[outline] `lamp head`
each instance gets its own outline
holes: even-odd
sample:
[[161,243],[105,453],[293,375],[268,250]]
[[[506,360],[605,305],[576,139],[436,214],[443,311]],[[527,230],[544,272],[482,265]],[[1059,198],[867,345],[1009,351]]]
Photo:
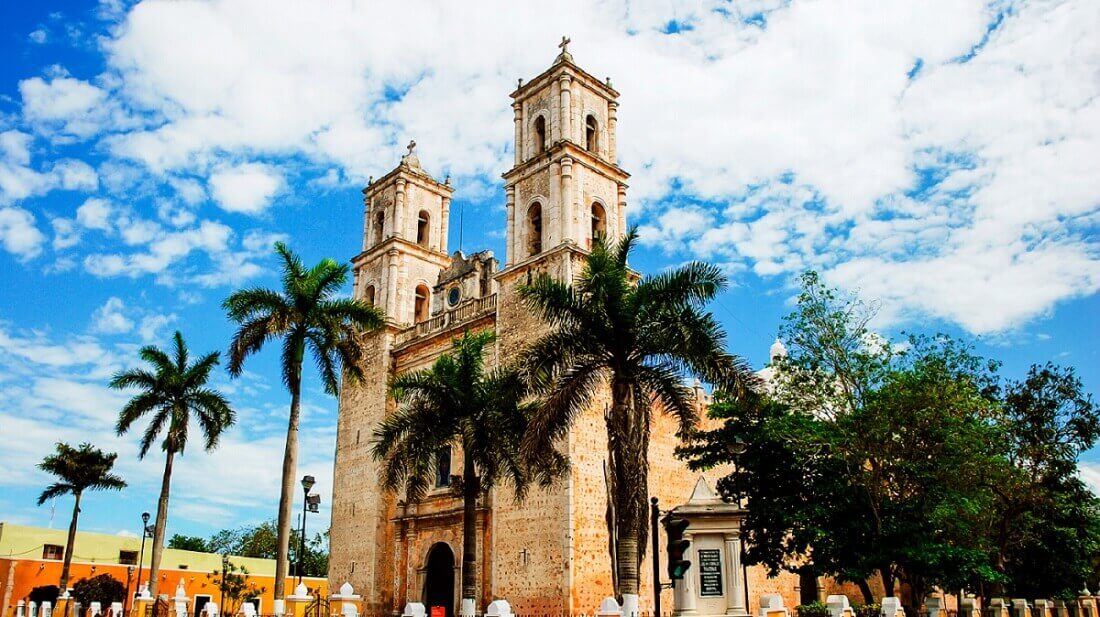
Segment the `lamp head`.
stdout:
[[306,475],[301,479],[301,485],[307,494],[315,484],[315,478],[311,475]]
[[147,525],[151,515],[148,511],[146,511],[141,514],[141,518],[143,522],[143,524]]

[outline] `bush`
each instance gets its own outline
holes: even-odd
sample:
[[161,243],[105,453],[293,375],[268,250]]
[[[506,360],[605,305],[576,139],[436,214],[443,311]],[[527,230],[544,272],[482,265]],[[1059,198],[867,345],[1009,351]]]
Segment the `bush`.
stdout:
[[90,607],[91,602],[100,602],[104,613],[110,603],[120,601],[124,598],[126,591],[122,583],[109,574],[102,574],[89,578],[81,579],[73,585],[72,592],[73,597],[84,607]]
[[881,605],[876,603],[852,606],[856,617],[878,617],[881,610]]
[[34,602],[39,606],[44,602],[49,602],[54,605],[60,593],[58,585],[47,585],[33,588],[28,595],[28,600]]
[[809,604],[799,605],[796,608],[798,617],[831,617],[826,604],[818,601]]

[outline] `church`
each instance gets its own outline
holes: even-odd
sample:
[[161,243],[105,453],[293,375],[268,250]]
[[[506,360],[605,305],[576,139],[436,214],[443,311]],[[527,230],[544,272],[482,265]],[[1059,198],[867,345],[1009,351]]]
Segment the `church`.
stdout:
[[[517,298],[517,288],[543,273],[567,281],[580,272],[594,237],[604,233],[612,242],[626,234],[628,173],[618,166],[616,126],[619,95],[608,79],[598,79],[575,63],[563,38],[562,49],[551,66],[510,93],[514,115],[514,165],[504,173],[506,250],[502,262],[490,252],[449,252],[448,228],[453,187],[431,176],[419,163],[414,143],[395,169],[364,187],[363,250],[352,259],[356,296],[385,310],[386,327],[366,336],[365,381],[345,386],[340,398],[332,503],[330,583],[350,582],[363,596],[367,615],[398,614],[407,601],[446,607],[448,617],[457,611],[462,543],[462,502],[448,490],[449,477],[460,472],[461,456],[454,452],[440,463],[433,492],[416,504],[381,489],[379,467],[370,452],[374,427],[396,404],[387,397],[386,384],[391,375],[429,367],[463,330],[493,329],[498,336],[488,364],[508,362],[548,329]],[[607,446],[603,416],[608,392],[576,423],[566,442],[572,469],[552,490],[532,489],[524,502],[516,503],[507,485],[496,489],[480,501],[477,516],[478,612],[494,599],[507,599],[517,614],[566,615],[594,612],[603,598],[614,595],[605,513],[607,500],[604,468]],[[676,444],[674,420],[657,413],[650,450],[649,492],[667,509],[688,501],[699,478],[672,455]],[[820,597],[822,582],[787,573],[770,579],[763,570],[748,569],[748,606],[730,607],[729,615],[755,614],[760,595],[780,592],[789,606]],[[642,565],[641,610],[652,610],[651,546]],[[696,387],[697,405],[706,406],[707,395]],[[672,594],[664,592],[662,606],[671,610]],[[739,552],[739,538],[726,545]]]

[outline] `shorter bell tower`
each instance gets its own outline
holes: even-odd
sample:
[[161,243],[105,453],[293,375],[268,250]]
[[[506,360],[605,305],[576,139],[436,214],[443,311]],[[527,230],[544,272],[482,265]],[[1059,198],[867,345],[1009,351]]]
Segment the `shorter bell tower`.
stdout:
[[439,273],[448,267],[447,238],[450,206],[453,190],[448,181],[441,183],[432,178],[420,165],[414,141],[409,144],[407,153],[395,169],[376,181],[372,180],[364,190],[363,250],[352,262],[356,274],[355,296],[384,309],[387,320],[395,324],[411,324],[428,319],[433,303],[432,294],[438,280]]

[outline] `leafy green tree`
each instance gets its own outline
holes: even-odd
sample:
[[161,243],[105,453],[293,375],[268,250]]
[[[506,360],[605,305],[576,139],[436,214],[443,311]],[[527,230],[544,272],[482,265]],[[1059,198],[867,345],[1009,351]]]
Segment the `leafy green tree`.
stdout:
[[179,534],[174,534],[168,541],[167,548],[200,552],[211,552],[208,544],[203,538],[196,536],[186,536]]
[[391,382],[391,393],[400,408],[382,422],[374,434],[373,456],[383,464],[382,485],[393,491],[403,488],[407,499],[414,502],[424,498],[432,484],[441,456],[450,456],[452,445],[460,449],[463,462],[461,480],[454,488],[463,498],[462,598],[476,601],[476,509],[479,496],[506,480],[521,500],[532,479],[547,487],[565,468],[564,458],[556,452],[544,452],[537,464],[525,465],[519,446],[526,429],[531,407],[523,402],[527,397],[526,387],[517,372],[508,368],[486,371],[484,364],[485,348],[496,339],[492,332],[485,331],[474,334],[467,331],[462,337],[454,339],[451,352],[444,354],[428,369],[398,375]]
[[121,410],[116,428],[118,434],[123,435],[140,419],[149,415],[149,422],[141,437],[139,457],[143,459],[162,434],[161,448],[166,455],[154,527],[149,576],[151,595],[156,598],[168,511],[171,478],[175,456],[184,453],[188,440],[190,423],[193,419],[203,433],[204,449],[208,451],[216,447],[221,436],[235,421],[235,413],[223,395],[208,385],[211,371],[219,362],[219,353],[207,353],[192,363],[188,349],[180,332],[175,331],[171,355],[155,346],[144,346],[138,355],[151,368],[135,368],[118,372],[110,383],[112,388],[120,390],[134,389],[139,391]]
[[120,490],[127,485],[121,478],[111,472],[117,457],[116,453],[106,453],[86,442],[76,448],[58,441],[55,453],[45,457],[38,468],[56,477],[57,481],[46,488],[38,498],[37,503],[40,507],[47,501],[63,495],[70,494],[74,496],[74,505],[65,550],[59,588],[63,591],[68,588],[68,584],[79,516],[81,509],[80,505],[84,492],[90,490]]
[[258,586],[250,580],[248,569],[243,565],[238,566],[227,559],[223,561],[223,568],[207,574],[207,578],[219,592],[223,606],[219,607],[224,615],[236,615],[244,601],[261,596],[266,591],[266,587]]
[[552,327],[552,331],[527,349],[524,370],[545,402],[531,422],[524,444],[528,452],[545,452],[568,433],[569,428],[591,405],[600,389],[610,385],[611,403],[607,421],[609,448],[609,484],[615,513],[612,521],[618,540],[613,564],[617,590],[628,607],[637,601],[640,562],[645,551],[648,507],[648,450],[653,409],[674,415],[683,433],[693,429],[698,419],[691,391],[683,381],[690,374],[722,387],[737,397],[749,397],[758,381],[746,363],[726,352],[724,331],[704,306],[728,284],[726,278],[717,267],[698,262],[639,280],[626,263],[638,236],[634,228],[619,242],[611,247],[598,237],[576,281],[557,281],[545,275],[519,290],[528,307]]
[[58,586],[54,585],[46,585],[44,586],[38,586],[33,588],[28,595],[28,601],[33,602],[40,607],[43,602],[50,602],[55,605],[60,592]]
[[75,599],[82,607],[89,608],[92,602],[100,602],[103,609],[103,614],[106,614],[106,608],[113,602],[121,601],[125,598],[126,590],[123,584],[111,575],[106,573],[92,577],[86,578],[76,582],[73,587],[73,595]]
[[[1013,594],[1020,597],[1073,596],[1083,587],[1092,571],[1092,558],[1100,552],[1100,501],[1077,477],[1079,455],[1094,446],[1100,433],[1100,413],[1073,369],[1049,364],[1032,366],[1024,380],[1009,383],[1005,389],[1001,426],[1008,445],[1003,474],[990,485],[997,500],[989,524],[994,540],[994,565]],[[999,587],[990,591],[999,594]]]
[[897,348],[868,329],[875,308],[824,287],[814,273],[805,274],[796,312],[788,316],[781,330],[790,352],[773,360],[772,400],[755,410],[720,398],[709,413],[724,422],[719,429],[697,434],[681,452],[696,469],[734,462],[737,468],[719,483],[719,493],[731,500],[748,498],[752,505],[746,518],[747,561],[766,564],[771,570],[807,568],[861,585],[865,602],[874,601],[866,578],[879,575],[888,595],[893,595],[898,579],[910,585],[916,602],[931,584],[957,589],[975,577],[984,580],[994,576],[986,558],[988,547],[979,514],[992,502],[980,488],[998,454],[996,367],[947,337],[914,338]]
[[[224,529],[212,535],[210,539],[205,541],[208,551],[263,559],[275,559],[277,552],[277,527],[275,521],[266,521],[252,527],[245,526],[235,529]],[[312,538],[307,537],[305,545],[304,564],[304,576],[327,576],[328,567],[327,530],[323,534],[315,533]],[[300,532],[297,528],[291,531],[290,545],[293,549],[297,563]]]
[[284,599],[296,472],[303,363],[307,348],[311,351],[326,392],[333,395],[338,393],[341,368],[346,379],[361,380],[362,333],[383,327],[384,316],[378,309],[360,300],[337,297],[348,280],[349,267],[327,258],[308,269],[286,245],[280,242],[274,247],[282,262],[282,290],[251,288],[237,291],[224,301],[223,306],[231,320],[240,324],[230,346],[228,371],[235,377],[241,374],[246,358],[260,351],[269,340],[282,339],[281,365],[284,383],[292,396],[282,470],[281,492],[277,522],[278,538],[274,592],[275,599]]

